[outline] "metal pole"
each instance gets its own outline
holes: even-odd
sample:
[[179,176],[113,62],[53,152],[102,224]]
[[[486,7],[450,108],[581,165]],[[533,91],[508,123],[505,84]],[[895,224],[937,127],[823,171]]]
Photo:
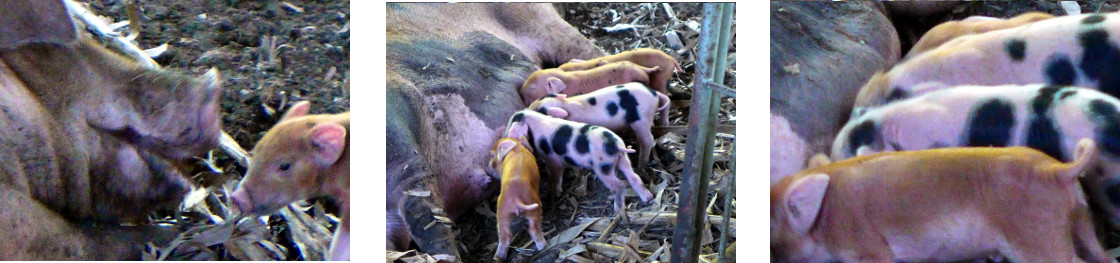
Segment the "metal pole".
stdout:
[[722,83],[726,60],[726,52],[729,41],[730,21],[733,5],[725,3],[719,4],[705,4],[703,14],[704,18],[699,46],[699,62],[697,66],[696,80],[689,117],[689,131],[686,143],[685,167],[681,187],[677,225],[674,232],[671,262],[695,262],[699,259],[700,246],[700,231],[705,225],[705,208],[707,193],[707,185],[712,173],[714,141],[719,105],[719,95],[713,92],[711,84]]

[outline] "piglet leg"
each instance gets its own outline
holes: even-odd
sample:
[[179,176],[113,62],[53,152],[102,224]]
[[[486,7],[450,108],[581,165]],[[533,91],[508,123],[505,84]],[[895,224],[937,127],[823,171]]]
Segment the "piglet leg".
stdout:
[[639,147],[638,151],[639,151],[638,167],[645,167],[648,163],[655,141],[655,140],[651,132],[652,122],[646,122],[642,123],[635,123],[631,128],[637,138]]
[[524,211],[525,216],[528,221],[529,225],[529,233],[535,243],[538,250],[543,250],[547,242],[544,236],[541,225],[542,219],[541,211],[541,207],[539,204],[532,209]]
[[498,234],[499,240],[497,250],[494,256],[499,259],[505,259],[509,245],[512,239],[512,235],[510,228],[514,214],[510,211],[500,211],[497,216]]
[[1110,258],[1108,254],[1102,249],[1095,233],[1095,229],[1089,216],[1087,204],[1078,209],[1073,219],[1074,242],[1078,257],[1086,262],[1116,262],[1114,259]]
[[650,191],[646,189],[641,179],[633,170],[630,162],[627,156],[629,154],[620,154],[617,163],[618,164],[617,169],[621,174],[625,176],[630,185],[636,192],[643,202],[648,202],[652,199],[652,195]]
[[564,168],[562,164],[552,162],[551,160],[546,160],[546,165],[549,170],[549,175],[553,184],[555,188],[553,195],[558,197],[562,195],[562,184],[564,173]]

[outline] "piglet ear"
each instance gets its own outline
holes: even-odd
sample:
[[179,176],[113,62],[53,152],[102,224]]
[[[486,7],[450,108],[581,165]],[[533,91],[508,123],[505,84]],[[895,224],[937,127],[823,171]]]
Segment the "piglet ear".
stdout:
[[310,138],[314,151],[315,159],[318,164],[326,166],[333,164],[339,159],[346,146],[346,129],[341,125],[334,123],[323,123],[315,126],[309,132]]
[[563,119],[567,117],[568,117],[568,112],[563,109],[554,107],[551,107],[547,108],[547,113],[551,116]]
[[566,89],[566,86],[564,82],[558,78],[554,77],[550,77],[546,80],[548,80],[548,86],[546,90],[548,94],[558,94],[562,92],[562,91]]
[[497,155],[496,157],[499,162],[503,160],[506,155],[516,146],[517,142],[512,140],[504,140],[499,144],[498,148]]
[[528,129],[526,124],[522,122],[516,122],[512,123],[508,130],[506,138],[514,138],[523,137],[527,135],[527,129]]
[[280,121],[284,121],[303,116],[307,115],[309,111],[310,107],[310,101],[301,101],[291,106],[287,112],[283,116]]
[[830,178],[827,174],[812,174],[798,179],[792,183],[785,197],[785,206],[790,223],[791,228],[797,233],[804,234],[808,232],[814,223],[820,211],[822,202],[828,186]]
[[566,99],[566,94],[558,93],[560,94],[556,94],[556,98],[562,101],[565,101]]

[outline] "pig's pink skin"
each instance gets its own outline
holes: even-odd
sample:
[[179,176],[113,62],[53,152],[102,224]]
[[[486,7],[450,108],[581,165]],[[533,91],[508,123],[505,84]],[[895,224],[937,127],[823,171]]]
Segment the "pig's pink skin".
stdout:
[[[252,151],[253,159],[244,178],[230,197],[241,213],[262,214],[271,213],[293,202],[303,199],[320,196],[331,196],[340,203],[341,223],[332,244],[349,244],[349,126],[350,112],[335,114],[308,115],[310,103],[305,101],[293,105],[276,126],[269,130],[254,147]],[[329,257],[348,255],[349,247],[330,247]],[[333,260],[347,260],[350,258],[329,258]]]
[[[926,262],[930,261],[945,262],[984,258],[997,253],[1014,262],[1113,262],[1099,245],[1077,177],[1097,160],[1097,152],[1091,139],[1080,140],[1074,162],[1062,163],[1037,150],[1021,147],[999,148],[949,148],[919,151],[883,153],[859,157],[806,170],[786,178],[771,188],[771,248],[777,262]],[[1030,195],[1007,195],[1030,188]],[[919,195],[905,194],[915,192],[927,193]],[[1073,237],[1056,239],[1052,236]]]
[[[655,143],[651,130],[655,115],[659,110],[666,121],[670,102],[668,97],[651,89],[640,83],[627,83],[619,85],[601,89],[580,95],[569,97],[565,95],[547,96],[533,102],[528,108],[535,111],[547,108],[550,116],[583,123],[605,127],[617,133],[627,131],[633,131],[638,140],[638,151],[640,155],[638,161],[638,167],[645,167]],[[635,108],[638,112],[639,120],[628,124],[626,118],[626,109],[619,109],[618,113],[612,116],[607,111],[606,104],[611,103],[619,104],[619,91],[625,91],[635,98],[637,104]],[[589,103],[592,98],[597,102],[593,105]]]
[[[554,193],[558,195],[562,192],[562,182],[564,169],[567,165],[563,158],[568,157],[578,163],[581,168],[591,169],[605,186],[615,195],[614,206],[616,211],[623,211],[625,206],[624,193],[624,188],[628,183],[644,203],[652,199],[652,194],[645,187],[641,179],[633,170],[627,154],[637,152],[626,146],[619,137],[605,128],[594,126],[588,129],[589,151],[586,155],[577,153],[574,141],[580,134],[581,128],[586,124],[555,118],[530,110],[518,111],[511,119],[508,135],[512,137],[521,137],[526,136],[530,133],[540,137],[536,139],[526,138],[525,143],[533,146],[539,158],[543,158],[556,188]],[[568,148],[566,156],[556,155],[554,145],[551,154],[545,154],[539,145],[533,143],[542,138],[552,138],[558,129],[564,126],[572,127],[572,139],[563,146]],[[618,151],[614,156],[607,153],[604,145],[609,139],[604,136],[612,136]],[[603,164],[613,165],[606,172],[599,166]],[[618,180],[616,172],[621,174],[626,178],[625,182]]]
[[[1046,85],[959,86],[935,91],[868,110],[852,120],[838,132],[831,151],[833,160],[850,159],[859,148],[866,154],[888,151],[907,151],[937,148],[966,146],[968,142],[962,139],[962,134],[967,134],[974,109],[980,104],[997,98],[1011,106],[1016,118],[1015,122],[1025,124],[1034,116],[1032,104]],[[1099,116],[1087,110],[1094,102],[1120,108],[1120,100],[1095,90],[1072,87],[1058,90],[1058,94],[1071,94],[1053,102],[1047,112],[1060,137],[1054,139],[1064,155],[1059,158],[1072,159],[1078,140],[1086,138],[1099,138],[1105,136],[1099,132],[1106,129],[1097,121],[1101,119],[1111,119],[1116,116]],[[1120,226],[1120,204],[1113,203],[1108,197],[1113,181],[1120,179],[1120,163],[1111,158],[1103,158],[1098,169],[1093,169],[1082,181],[1089,198],[1104,214],[1108,215],[1113,226]],[[871,135],[874,139],[861,145],[854,145],[850,139],[855,128],[864,123],[874,123],[880,129]],[[1015,125],[1010,133],[1009,146],[1026,146],[1026,137],[1029,133],[1029,125]],[[1116,156],[1108,151],[1104,151],[1105,156]]]
[[[1120,14],[1111,13],[1093,14],[1057,17],[1018,27],[972,35],[956,39],[898,64],[889,70],[872,78],[860,90],[854,106],[858,109],[878,107],[891,101],[892,94],[899,94],[894,90],[899,90],[911,97],[938,89],[962,85],[990,85],[1052,83],[1048,71],[1059,56],[1071,61],[1073,74],[1071,83],[1064,84],[1100,89],[1102,78],[1088,77],[1080,65],[1098,63],[1108,67],[1114,64],[1105,60],[1109,55],[1082,57],[1086,50],[1079,35],[1087,28],[1083,21],[1090,16],[1103,16],[1104,20],[1089,26],[1104,34],[1105,41],[1090,46],[1116,45],[1115,35],[1120,34]],[[1027,50],[1021,59],[1013,59],[1008,51],[1007,43],[1012,40],[1022,40]],[[925,83],[940,83],[929,87]]]
[[649,68],[626,61],[615,62],[583,71],[576,71],[568,72],[558,69],[550,69],[540,70],[530,75],[520,90],[525,106],[548,94],[556,94],[579,95],[607,87],[630,82],[638,82],[649,85],[649,75],[660,70],[669,70],[656,66]]
[[627,61],[649,68],[658,67],[666,70],[660,70],[649,75],[649,80],[650,87],[657,91],[667,95],[670,94],[667,88],[669,80],[675,72],[683,72],[678,62],[671,56],[660,50],[648,48],[637,48],[639,49],[630,50],[616,54],[597,58],[589,60],[574,60],[557,67],[564,71],[580,71],[587,70],[614,62]]
[[[543,3],[524,4],[520,3],[392,4],[386,9],[387,73],[386,107],[390,110],[386,120],[386,210],[388,247],[406,251],[412,241],[425,253],[458,256],[458,244],[449,224],[436,220],[437,216],[456,219],[458,215],[471,211],[478,202],[491,197],[498,189],[498,181],[486,169],[490,145],[500,137],[510,116],[525,106],[517,90],[531,73],[547,65],[559,65],[573,58],[588,59],[605,55],[602,51],[563,19],[552,5]],[[408,190],[431,191],[430,197],[404,194]]]

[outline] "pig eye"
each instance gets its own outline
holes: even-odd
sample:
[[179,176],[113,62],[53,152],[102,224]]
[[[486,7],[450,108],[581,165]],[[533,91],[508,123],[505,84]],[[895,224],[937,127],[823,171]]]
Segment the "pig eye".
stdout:
[[281,164],[279,168],[280,168],[281,171],[288,171],[291,167],[291,163],[285,163]]

